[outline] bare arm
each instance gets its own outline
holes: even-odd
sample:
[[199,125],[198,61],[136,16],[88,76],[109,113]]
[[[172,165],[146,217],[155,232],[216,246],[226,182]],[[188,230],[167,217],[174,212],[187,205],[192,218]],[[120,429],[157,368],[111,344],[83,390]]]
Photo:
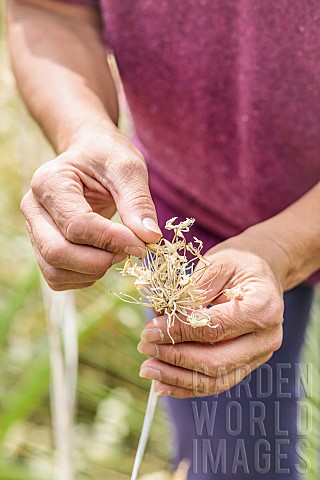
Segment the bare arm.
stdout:
[[[277,215],[259,224],[253,226],[244,233],[254,244],[252,248],[259,254],[270,259],[269,262],[276,275],[279,279],[282,289],[286,291],[294,287],[305,280],[312,274],[320,268],[320,183],[318,183],[302,197],[290,206]],[[277,255],[274,253],[278,251],[283,253]]]
[[[143,157],[126,138],[119,134],[116,125],[118,110],[116,92],[112,77],[108,68],[102,43],[99,12],[93,8],[77,5],[69,5],[52,0],[10,0],[8,10],[8,22],[9,38],[13,67],[20,90],[31,113],[43,129],[59,155],[56,159],[46,163],[36,171],[32,180],[32,188],[22,200],[22,209],[27,221],[27,226],[41,270],[50,286],[57,290],[88,286],[103,275],[112,263],[119,261],[129,254],[144,255],[144,242],[156,242],[160,236],[155,209],[149,192],[147,170]],[[117,209],[124,225],[115,224],[109,220]]]
[[100,37],[100,22],[99,13],[93,8],[80,5],[69,5],[55,1],[39,0],[10,0],[8,12],[9,41],[12,63],[17,82],[23,97],[31,113],[44,130],[54,147],[59,153],[65,151],[76,137],[84,133],[104,133],[109,130],[115,130],[118,114],[117,97],[114,82],[107,64],[105,52]]

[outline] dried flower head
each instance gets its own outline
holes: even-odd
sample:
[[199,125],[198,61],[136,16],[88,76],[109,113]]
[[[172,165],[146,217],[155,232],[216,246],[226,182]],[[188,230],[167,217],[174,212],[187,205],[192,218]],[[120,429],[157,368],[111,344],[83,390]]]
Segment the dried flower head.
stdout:
[[[162,237],[157,244],[146,244],[147,255],[135,262],[129,257],[121,271],[122,275],[131,279],[136,289],[142,295],[138,300],[122,292],[118,295],[122,300],[151,307],[156,311],[167,316],[167,330],[169,336],[174,344],[170,331],[176,319],[195,328],[205,326],[212,328],[217,328],[218,324],[212,324],[212,317],[203,306],[208,297],[209,291],[205,284],[201,289],[197,283],[212,263],[200,254],[204,243],[195,237],[192,242],[187,243],[184,233],[188,233],[190,228],[194,223],[196,219],[188,218],[182,222],[175,224],[177,216],[167,221],[165,228],[173,232],[173,237],[171,242]],[[232,289],[217,293],[214,298],[225,292],[228,298],[236,298],[241,294],[237,291],[234,296]],[[202,264],[195,270],[195,263]],[[189,259],[186,257],[189,252]]]

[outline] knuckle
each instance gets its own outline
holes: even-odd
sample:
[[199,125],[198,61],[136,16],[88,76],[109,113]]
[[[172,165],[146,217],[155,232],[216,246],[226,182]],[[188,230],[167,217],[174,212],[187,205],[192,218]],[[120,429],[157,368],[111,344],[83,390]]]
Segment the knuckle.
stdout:
[[43,165],[37,169],[32,178],[31,183],[31,189],[33,193],[37,196],[41,196],[41,195],[48,180],[48,169],[46,164]]
[[205,343],[215,343],[215,342],[223,340],[223,339],[225,335],[225,329],[223,321],[220,321],[220,316],[219,319],[216,323],[213,318],[212,322],[213,324],[218,323],[218,327],[216,328],[204,327],[199,329],[199,341]]
[[99,280],[103,278],[106,272],[106,270],[102,271],[104,272],[96,272],[96,273],[93,278],[94,278],[94,282],[95,281]]
[[182,322],[178,321],[179,322],[175,322],[174,333],[174,338],[176,342],[180,343],[187,340],[190,336],[187,331],[186,325]]
[[140,157],[136,156],[133,156],[128,160],[121,162],[120,167],[121,174],[126,178],[131,178],[133,174],[134,178],[137,178],[143,176],[147,177],[147,170],[146,163]]
[[79,244],[81,244],[85,242],[86,238],[86,223],[84,219],[79,215],[80,216],[73,217],[70,219],[66,226],[65,236],[68,241],[72,243]]
[[72,217],[67,223],[65,227],[65,237],[70,243],[84,245],[92,245],[96,247],[107,251],[114,252],[119,250],[116,245],[115,236],[112,231],[112,223],[108,224],[105,224],[104,228],[95,229],[94,226],[95,219],[91,213],[88,213],[84,215],[80,214]]
[[[121,178],[122,185],[133,184],[138,188],[141,183],[141,179],[147,181],[148,176],[147,169],[145,162],[141,157],[133,155],[129,157],[126,154],[121,160],[117,162],[117,167],[116,174],[117,178]],[[115,180],[114,175],[110,174],[113,173],[110,171],[108,176],[110,184],[114,184]]]
[[26,220],[25,225],[26,229],[31,241],[31,242],[33,246],[34,242],[32,230],[30,223],[27,221]]
[[49,287],[54,291],[62,291],[66,289],[63,284],[56,283],[54,282],[50,282],[47,278],[46,281]]
[[253,358],[252,357],[256,357],[268,354],[271,352],[271,338],[270,332],[260,331],[256,331],[258,332],[252,332],[252,345],[254,345],[254,352],[253,350],[251,359],[247,357],[247,363],[249,360],[249,362],[253,360]]
[[[212,316],[211,321],[212,324],[218,324],[218,328],[214,328],[202,329],[205,330],[207,342],[216,342],[221,341],[230,336],[230,334],[233,330],[234,320],[230,315],[224,314]],[[211,330],[209,331],[206,330]]]
[[269,311],[266,315],[264,321],[265,319],[265,327],[268,328],[273,328],[277,326],[282,323],[283,319],[283,315],[281,313],[279,308],[277,307],[272,306]]
[[57,267],[63,264],[64,259],[66,254],[65,251],[65,247],[61,244],[57,242],[48,241],[42,246],[41,253],[41,254],[44,259],[50,266]]
[[29,190],[23,197],[21,200],[20,205],[20,209],[22,213],[28,222],[31,224],[33,223],[34,219],[37,215],[38,211],[37,210],[36,202],[34,198],[31,190]]
[[281,348],[283,338],[282,329],[281,330],[276,332],[275,334],[271,336],[270,341],[270,351],[273,352],[274,352],[280,349],[280,346]]
[[273,303],[274,315],[277,320],[278,325],[279,324],[282,323],[283,319],[284,309],[284,303],[283,299],[279,297]]
[[134,157],[129,161],[121,162],[119,167],[122,184],[124,186],[126,197],[132,206],[142,206],[148,215],[150,212],[154,218],[155,216],[155,208],[153,203],[151,197],[148,185],[148,174],[145,162],[141,159]]
[[148,217],[152,217],[156,222],[157,220],[154,203],[151,199],[149,192],[146,192],[138,189],[133,192],[134,197],[133,195],[129,201],[130,201],[130,206],[133,208],[138,209],[142,212],[142,216],[143,218]]
[[282,298],[278,295],[274,295],[270,300],[269,304],[269,308],[268,308],[266,317],[267,325],[271,327],[276,326],[282,323],[283,319],[284,306],[284,302]]
[[116,241],[117,236],[114,234],[113,225],[111,222],[101,233],[97,240],[99,248],[109,252],[118,252],[119,250],[119,245],[117,245],[117,239]]
[[186,382],[183,376],[181,376],[176,373],[170,375],[170,384],[177,386],[183,387],[184,388],[188,388],[188,385],[186,385]]
[[97,262],[91,265],[90,264],[90,269],[89,274],[94,275],[95,275],[96,279],[100,279],[103,278],[107,271],[111,268],[112,264],[111,261],[108,261],[107,264],[101,264]]
[[264,299],[263,303],[258,307],[258,314],[255,321],[255,324],[257,328],[262,330],[266,329],[270,329],[275,327],[282,323],[283,319],[284,301],[277,295],[272,296]]
[[50,284],[54,284],[59,282],[60,279],[59,270],[53,267],[49,266],[44,268],[43,268],[42,272],[44,277]]
[[173,365],[184,365],[184,356],[181,348],[174,348],[179,346],[169,346],[168,353],[170,359],[171,357]]
[[29,204],[30,192],[27,192],[23,197],[20,203],[20,208],[25,217],[26,215],[26,211],[28,210]]
[[210,342],[210,337],[211,335],[209,331],[210,329],[205,328],[201,327],[199,328],[194,328],[193,336],[194,337],[200,342],[202,343],[206,343]]
[[194,335],[196,341],[198,341],[201,343],[207,343],[205,344],[213,343],[217,341],[217,334],[216,329],[212,329],[208,327],[201,327],[197,329],[196,330],[196,335]]
[[107,232],[104,232],[99,235],[95,236],[97,237],[92,241],[92,244],[98,248],[99,248],[108,252],[116,252],[120,250],[119,245],[116,245],[116,243],[113,238],[111,234]]

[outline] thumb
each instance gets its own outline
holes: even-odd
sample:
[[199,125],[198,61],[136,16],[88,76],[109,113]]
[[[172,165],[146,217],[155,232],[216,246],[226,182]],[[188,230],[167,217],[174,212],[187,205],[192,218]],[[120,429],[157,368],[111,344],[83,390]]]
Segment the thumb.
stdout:
[[131,230],[142,240],[146,243],[154,243],[158,241],[162,235],[162,233],[159,227],[157,217],[155,206],[152,200],[149,188],[147,168],[144,161],[139,158],[137,160],[133,159],[132,162],[126,164],[126,174],[122,173],[121,177],[117,183],[117,189],[110,189],[123,223]]

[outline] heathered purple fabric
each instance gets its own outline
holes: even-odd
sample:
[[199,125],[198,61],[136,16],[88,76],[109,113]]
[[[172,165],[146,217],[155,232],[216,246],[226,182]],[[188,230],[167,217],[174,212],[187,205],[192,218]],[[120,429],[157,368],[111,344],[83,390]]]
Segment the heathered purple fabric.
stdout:
[[296,200],[320,180],[320,4],[319,0],[146,0],[100,0],[107,46],[114,52],[135,126],[135,142],[144,154],[149,166],[151,192],[156,202],[161,226],[172,215],[196,217],[198,233],[206,236],[208,247],[278,213]]

